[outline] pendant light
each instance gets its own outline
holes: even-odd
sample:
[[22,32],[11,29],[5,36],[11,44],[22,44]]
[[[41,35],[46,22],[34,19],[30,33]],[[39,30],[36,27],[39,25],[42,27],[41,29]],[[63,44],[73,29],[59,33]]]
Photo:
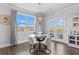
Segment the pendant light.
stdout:
[[40,9],[41,3],[38,3],[39,7],[39,15],[37,16],[36,17],[37,20],[40,25],[42,19],[40,15]]

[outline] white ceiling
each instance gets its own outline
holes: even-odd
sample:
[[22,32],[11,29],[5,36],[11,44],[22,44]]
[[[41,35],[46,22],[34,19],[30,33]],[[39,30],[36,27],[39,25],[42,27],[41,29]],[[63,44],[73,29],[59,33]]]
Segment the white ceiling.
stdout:
[[44,13],[52,11],[58,10],[62,8],[68,7],[75,4],[76,3],[41,3],[39,7],[39,3],[13,3],[11,4],[17,7],[31,11],[37,13]]

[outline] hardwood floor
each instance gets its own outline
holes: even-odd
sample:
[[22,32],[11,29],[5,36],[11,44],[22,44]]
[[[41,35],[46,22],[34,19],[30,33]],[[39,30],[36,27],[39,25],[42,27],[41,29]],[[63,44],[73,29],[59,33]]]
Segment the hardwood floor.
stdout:
[[[51,47],[52,53],[49,55],[79,55],[79,49],[67,46],[66,44],[56,42],[52,42]],[[27,43],[22,43],[24,44],[20,44],[16,46],[7,47],[3,48],[0,48],[0,55],[31,55],[29,52],[29,44]],[[39,54],[40,54],[40,53],[39,52]]]

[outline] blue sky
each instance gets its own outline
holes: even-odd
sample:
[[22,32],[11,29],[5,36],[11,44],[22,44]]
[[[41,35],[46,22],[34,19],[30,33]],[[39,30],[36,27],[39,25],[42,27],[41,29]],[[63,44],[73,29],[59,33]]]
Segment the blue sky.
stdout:
[[63,26],[63,21],[58,21],[57,24],[59,26]]
[[[22,27],[26,27],[26,22],[28,25],[28,27],[34,27],[35,19],[35,17],[33,16],[29,16],[27,17],[23,15],[19,15],[17,16],[18,26]],[[63,26],[63,21],[58,21],[57,24],[59,26]],[[54,26],[55,22],[54,24],[54,21],[50,21],[49,24],[50,26]],[[27,23],[26,21],[27,19]],[[19,24],[20,24],[20,25],[19,26]]]
[[33,27],[35,22],[35,17],[32,16],[28,16],[28,27]]
[[50,26],[54,26],[54,21],[50,21],[49,24]]
[[18,25],[19,23],[26,24],[26,16],[18,15],[17,17]]
[[[26,23],[28,24],[29,27],[33,27],[34,26],[34,22],[35,22],[35,17],[32,16],[28,16],[28,17],[24,16],[24,15],[19,15],[17,17],[18,26],[20,26],[20,27],[26,27]],[[28,22],[26,22],[26,19]],[[28,19],[28,20],[27,19]]]
[[[63,21],[57,21],[57,25],[59,26],[63,26],[64,22],[63,24]],[[55,25],[54,21],[50,21],[49,24],[50,26],[54,26]]]

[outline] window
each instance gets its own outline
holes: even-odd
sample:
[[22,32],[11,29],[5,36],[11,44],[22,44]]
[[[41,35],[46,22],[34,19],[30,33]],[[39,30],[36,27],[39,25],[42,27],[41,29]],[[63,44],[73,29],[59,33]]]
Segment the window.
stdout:
[[22,15],[17,15],[17,19],[18,27],[26,27],[26,16]]
[[49,23],[49,27],[50,31],[49,29],[50,33],[50,36],[53,37],[54,37],[54,21],[50,21]]
[[57,36],[62,39],[63,39],[63,34],[64,26],[63,28],[64,24],[63,20],[59,20],[58,22],[57,20]]
[[35,23],[35,17],[31,16],[28,16],[28,27],[34,27]]
[[57,22],[57,29],[58,33],[63,33],[63,28],[64,22],[61,20]]
[[30,32],[35,32],[35,16],[28,16],[27,27],[27,31]]
[[17,28],[18,26],[17,30],[20,31],[26,31],[26,16],[22,15],[17,15]]
[[63,26],[63,21],[59,20],[61,21],[58,21],[57,25],[59,26]]
[[29,16],[21,13],[17,13],[17,31],[25,32],[23,31],[31,32],[35,32],[35,16]]
[[49,24],[50,28],[50,32],[54,32],[54,21],[50,21]]

